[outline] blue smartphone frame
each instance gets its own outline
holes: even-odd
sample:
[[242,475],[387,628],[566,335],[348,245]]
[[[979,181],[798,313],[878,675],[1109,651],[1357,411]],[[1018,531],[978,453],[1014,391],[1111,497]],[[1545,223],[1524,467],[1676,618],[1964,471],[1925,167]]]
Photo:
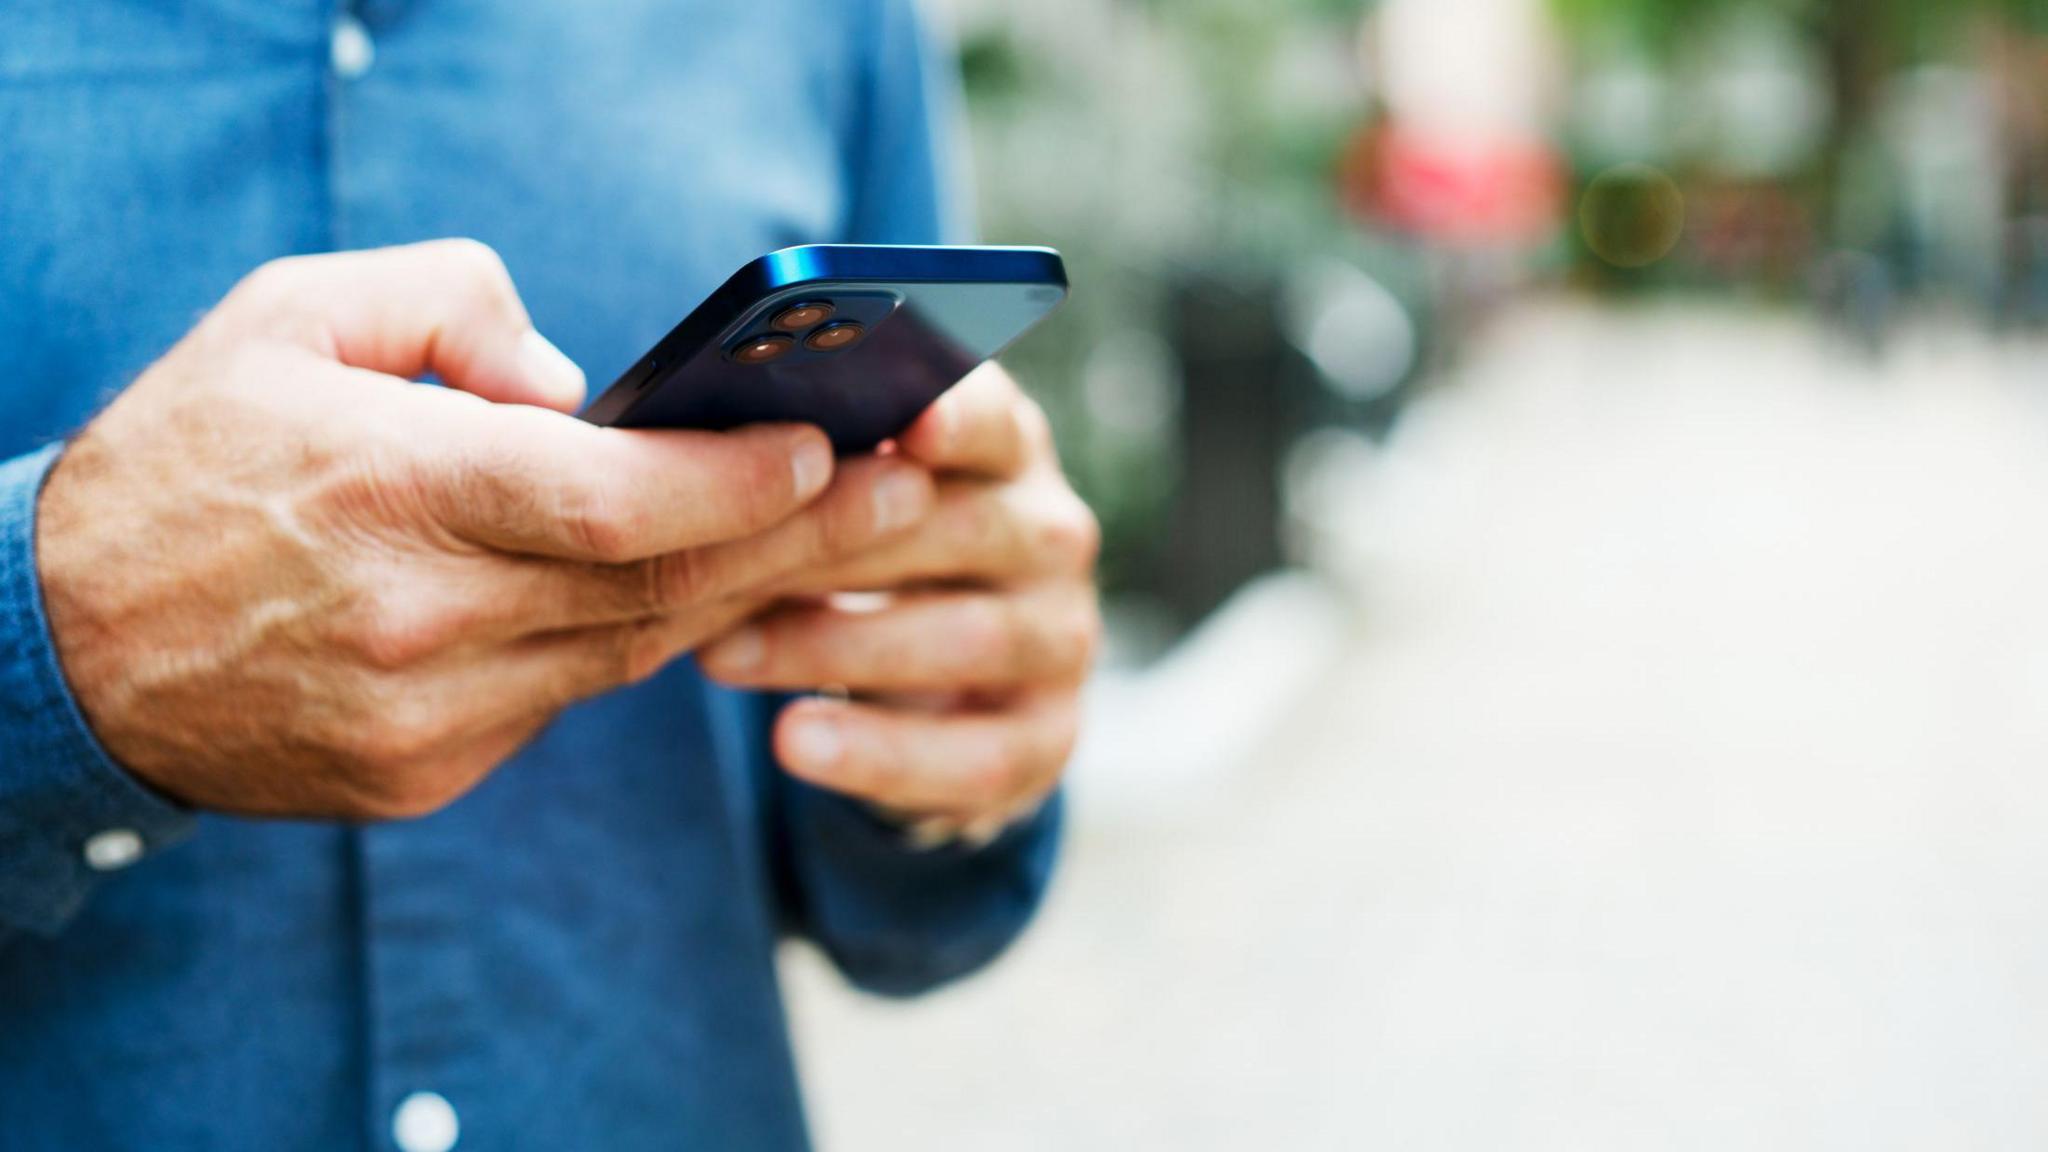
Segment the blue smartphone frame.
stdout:
[[[773,252],[743,267],[592,403],[582,415],[595,424],[621,427],[723,430],[766,421],[808,423],[823,428],[841,454],[862,453],[901,433],[939,396],[1039,323],[1064,301],[1069,286],[1060,254],[1048,248],[816,245]],[[824,329],[851,321],[865,330],[858,342],[837,350],[812,349],[807,342]],[[775,322],[803,304],[828,306],[829,318],[799,331],[777,330]],[[736,357],[741,349],[780,334],[792,344],[768,363],[748,363]]]

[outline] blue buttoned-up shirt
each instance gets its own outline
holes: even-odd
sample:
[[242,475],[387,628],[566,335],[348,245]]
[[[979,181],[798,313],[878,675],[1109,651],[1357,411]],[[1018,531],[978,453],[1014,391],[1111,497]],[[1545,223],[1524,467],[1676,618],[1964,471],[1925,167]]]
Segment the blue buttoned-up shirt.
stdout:
[[35,558],[37,493],[64,441],[255,264],[285,254],[473,235],[502,253],[540,327],[603,383],[733,270],[763,252],[804,241],[935,242],[950,233],[940,171],[953,94],[905,0],[360,0],[11,0],[0,7],[0,1148],[39,1149],[798,1149],[806,1142],[772,957],[784,933],[814,939],[857,984],[910,994],[976,969],[1012,939],[1041,897],[1056,836],[1056,805],[987,848],[916,852],[863,808],[780,775],[763,752],[773,702],[712,688],[685,662],[646,684],[575,708],[467,798],[421,822],[365,827],[198,817],[151,794],[105,756],[67,688],[41,606]]

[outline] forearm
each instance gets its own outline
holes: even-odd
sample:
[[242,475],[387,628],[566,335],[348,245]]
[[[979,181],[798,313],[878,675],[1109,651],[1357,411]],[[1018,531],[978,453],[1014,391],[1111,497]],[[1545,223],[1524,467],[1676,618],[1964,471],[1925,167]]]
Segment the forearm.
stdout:
[[59,931],[78,910],[103,872],[132,863],[139,856],[168,846],[190,833],[193,816],[150,793],[111,761],[95,740],[65,682],[48,628],[36,562],[38,494],[59,453],[53,448],[0,464],[0,941],[19,930],[47,934]]

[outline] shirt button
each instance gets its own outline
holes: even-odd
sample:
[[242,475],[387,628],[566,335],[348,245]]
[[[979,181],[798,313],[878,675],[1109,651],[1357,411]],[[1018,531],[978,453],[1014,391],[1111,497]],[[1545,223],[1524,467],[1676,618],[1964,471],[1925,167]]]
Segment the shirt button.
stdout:
[[376,50],[374,41],[364,24],[353,15],[343,14],[336,19],[332,27],[330,42],[330,64],[335,74],[343,80],[356,80],[368,73],[374,63]]
[[89,838],[84,845],[83,856],[88,867],[97,872],[112,872],[127,868],[141,859],[146,848],[143,839],[134,829],[118,828],[103,831]]
[[393,1138],[401,1152],[447,1152],[455,1146],[459,1137],[459,1120],[453,1107],[443,1096],[433,1092],[416,1092],[406,1097],[397,1108],[393,1120]]

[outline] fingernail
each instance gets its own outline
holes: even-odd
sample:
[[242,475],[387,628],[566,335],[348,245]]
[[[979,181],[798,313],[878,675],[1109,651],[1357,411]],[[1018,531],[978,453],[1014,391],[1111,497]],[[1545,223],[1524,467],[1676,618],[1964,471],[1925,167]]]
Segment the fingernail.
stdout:
[[586,395],[587,383],[585,372],[536,329],[528,329],[520,339],[520,357],[528,376],[546,396],[565,407],[579,407]]
[[958,821],[947,817],[931,817],[914,822],[905,830],[904,837],[907,847],[916,852],[929,852],[950,846],[960,838],[961,828]]
[[790,752],[801,768],[813,771],[829,770],[837,764],[844,750],[844,739],[836,722],[822,717],[813,716],[802,719],[795,725],[789,736]]
[[984,817],[984,818],[968,823],[961,831],[959,839],[964,846],[976,850],[985,849],[998,840],[1009,827],[1008,819],[1002,816]]
[[750,673],[760,669],[765,657],[765,641],[761,630],[754,626],[746,626],[730,634],[706,651],[705,660],[720,669],[739,674]]
[[792,454],[792,466],[796,491],[800,498],[808,498],[823,490],[829,481],[833,465],[832,451],[828,445],[812,436],[805,436]]
[[927,486],[922,477],[912,470],[898,470],[885,475],[877,482],[873,496],[875,504],[874,513],[876,530],[881,533],[888,533],[913,523],[924,513],[927,496]]

